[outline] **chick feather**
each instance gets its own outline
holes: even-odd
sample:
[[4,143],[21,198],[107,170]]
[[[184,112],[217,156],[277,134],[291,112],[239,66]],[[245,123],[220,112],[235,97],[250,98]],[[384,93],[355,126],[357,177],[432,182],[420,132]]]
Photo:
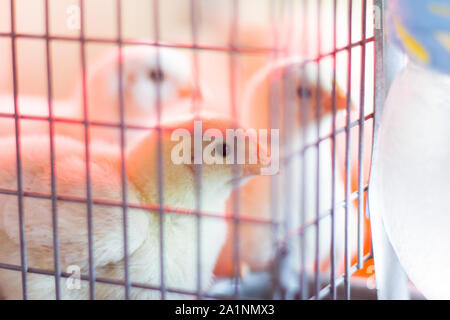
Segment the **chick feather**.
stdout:
[[[200,209],[212,214],[201,219],[200,239],[197,239],[197,220],[195,215],[167,212],[163,214],[163,248],[165,283],[169,289],[168,298],[179,298],[183,296],[169,291],[173,289],[197,292],[197,242],[201,240],[201,275],[202,291],[211,283],[213,268],[226,236],[226,226],[223,214],[226,200],[234,185],[232,165],[202,165]],[[160,227],[158,210],[144,209],[138,206],[159,204],[157,153],[158,134],[154,130],[127,153],[126,199],[129,205],[127,217],[129,272],[131,281],[156,287],[160,286]],[[92,205],[93,233],[93,255],[96,276],[124,281],[123,214],[121,205],[106,205],[111,202],[120,204],[122,200],[120,155],[109,144],[94,141],[90,147],[90,189],[96,202]],[[86,202],[69,199],[85,199],[87,193],[85,173],[86,168],[84,144],[67,137],[55,136],[55,167],[58,197],[57,206],[60,261],[62,271],[73,265],[79,266],[82,274],[87,275],[89,270],[88,232]],[[166,126],[161,135],[162,150],[163,204],[172,208],[193,210],[197,207],[195,187],[194,166],[185,164],[175,165],[171,159],[171,149],[178,142],[170,141],[174,128],[185,128],[192,131],[193,120]],[[28,267],[53,270],[53,250],[51,200],[47,197],[34,197],[27,195],[23,199],[25,235],[28,263]],[[51,178],[48,136],[21,137],[20,145],[22,184],[25,193],[51,194]],[[15,265],[20,265],[20,233],[17,195],[0,194],[0,262]],[[3,151],[0,157],[0,188],[10,190],[17,190],[15,138],[10,137],[0,139],[0,146]],[[54,277],[30,273],[27,277],[29,299],[51,299],[55,297]],[[18,299],[22,297],[19,272],[1,269],[0,274],[0,296],[9,299]],[[96,299],[124,299],[124,287],[103,283],[96,283]],[[89,281],[82,280],[80,289],[68,289],[67,278],[61,280],[62,299],[84,299],[89,297]],[[133,299],[156,299],[161,297],[158,290],[132,288],[130,294]],[[214,128],[221,130],[231,127],[232,123],[223,119],[205,119],[203,123],[203,129]],[[246,179],[259,172],[259,165],[241,165],[238,178]]]

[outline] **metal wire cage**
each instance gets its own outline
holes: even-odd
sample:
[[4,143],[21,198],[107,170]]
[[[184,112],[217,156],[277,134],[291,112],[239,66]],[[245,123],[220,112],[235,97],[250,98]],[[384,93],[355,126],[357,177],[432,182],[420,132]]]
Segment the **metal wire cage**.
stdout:
[[[214,1],[104,1],[100,4],[86,0],[59,2],[48,0],[31,1],[1,1],[0,45],[4,48],[1,60],[3,79],[1,90],[12,97],[9,109],[2,106],[0,117],[12,125],[6,134],[15,138],[15,166],[16,188],[1,187],[0,194],[17,200],[18,234],[17,264],[0,259],[0,270],[11,277],[21,275],[17,282],[0,285],[1,296],[7,296],[6,291],[13,287],[20,288],[21,298],[28,299],[35,275],[51,279],[52,298],[63,299],[70,279],[80,280],[88,289],[86,298],[95,299],[100,297],[98,285],[109,285],[126,299],[133,298],[133,289],[154,292],[154,298],[257,298],[306,299],[375,298],[374,273],[368,214],[365,205],[374,128],[385,89],[377,83],[384,77],[383,70],[375,68],[383,53],[383,30],[381,22],[381,1],[354,0]],[[220,93],[214,92],[215,99],[221,100],[225,112],[238,123],[247,116],[249,125],[281,129],[280,175],[272,176],[264,194],[253,194],[270,214],[264,217],[257,213],[248,212],[241,188],[235,190],[228,202],[228,212],[220,217],[228,222],[228,237],[217,263],[215,280],[206,288],[201,275],[203,242],[196,241],[196,274],[186,276],[195,280],[195,287],[186,291],[167,284],[164,226],[164,217],[168,214],[187,214],[197,221],[197,240],[203,219],[218,219],[203,210],[198,200],[194,210],[166,206],[163,195],[162,158],[158,155],[158,202],[142,205],[130,204],[127,192],[127,133],[131,131],[162,131],[159,126],[164,110],[159,85],[154,103],[156,125],[126,123],[127,104],[122,81],[118,83],[116,121],[89,120],[89,91],[94,90],[87,82],[88,70],[97,51],[109,48],[121,56],[124,48],[130,46],[170,48],[184,52],[191,58],[194,92],[202,91],[204,84],[202,77],[223,78]],[[58,186],[55,138],[59,125],[77,126],[82,138],[85,164],[91,163],[95,151],[93,127],[114,131],[120,166],[120,200],[97,199],[92,190],[92,166],[86,164],[84,172],[85,192],[83,196],[60,193]],[[159,284],[134,281],[130,265],[129,216],[135,208],[157,213],[159,226],[159,259],[153,263],[159,274]],[[121,209],[123,250],[120,261],[121,276],[109,277],[99,273],[96,263],[94,227],[95,207]],[[45,123],[49,142],[49,193],[23,185],[22,128],[33,122]],[[86,224],[87,265],[79,270],[61,261],[60,233],[58,226],[62,203],[74,203],[82,206]],[[35,210],[24,204],[28,198],[50,202],[51,240],[51,268],[40,268],[30,256],[27,216]],[[82,80],[78,93],[83,108],[80,118],[55,115],[55,101],[66,95],[72,77],[80,70]],[[40,95],[46,99],[44,115],[28,114],[21,110],[22,94]],[[245,101],[253,101],[248,88],[258,74],[265,75],[265,87],[253,87],[257,99],[259,89],[267,107],[245,110]],[[266,13],[260,42],[243,20],[259,8]],[[264,267],[254,267],[245,250],[265,254],[267,262]],[[194,93],[191,97],[189,113],[197,115],[202,107],[199,96]],[[171,34],[164,30],[178,19],[184,27]],[[201,173],[195,172],[196,197],[201,197]],[[205,36],[214,26],[215,21],[222,26],[213,37]],[[264,242],[271,244],[263,249],[256,249],[247,243]],[[216,62],[205,62],[207,54],[220,56]],[[124,69],[121,61],[117,70],[119,79],[123,79]],[[38,6],[31,16],[24,15],[30,6]],[[292,91],[301,98],[290,104]],[[222,20],[218,19],[217,11],[224,11]],[[154,61],[160,69],[159,53]],[[293,136],[299,136],[294,144],[289,138]],[[9,246],[2,240],[0,246]]]

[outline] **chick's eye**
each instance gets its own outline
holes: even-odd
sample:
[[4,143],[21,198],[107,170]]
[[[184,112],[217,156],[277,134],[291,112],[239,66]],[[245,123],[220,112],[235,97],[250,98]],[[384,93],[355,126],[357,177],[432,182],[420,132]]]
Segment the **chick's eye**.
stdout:
[[302,86],[301,85],[297,87],[297,96],[300,98],[302,98],[306,99],[311,98],[312,94],[312,90],[308,87],[304,86]]
[[216,147],[216,153],[217,151],[219,155],[223,157],[227,157],[230,152],[230,147],[226,144],[218,144]]
[[151,80],[155,82],[160,82],[164,81],[165,77],[164,72],[160,69],[153,69],[155,70],[151,70],[148,75]]

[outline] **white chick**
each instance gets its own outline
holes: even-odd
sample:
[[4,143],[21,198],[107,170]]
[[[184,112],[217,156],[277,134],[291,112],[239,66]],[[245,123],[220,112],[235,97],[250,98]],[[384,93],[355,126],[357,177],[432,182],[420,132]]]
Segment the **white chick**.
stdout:
[[[203,165],[202,170],[200,208],[212,216],[201,218],[201,281],[203,291],[210,284],[215,263],[226,236],[226,225],[223,215],[226,200],[230,194],[237,178],[244,181],[259,173],[261,164],[246,164],[238,166],[237,176],[233,175],[233,165],[223,164]],[[173,213],[166,211],[163,216],[164,270],[166,286],[170,289],[186,290],[195,293],[197,288],[197,217],[191,214]],[[128,208],[128,244],[130,281],[155,286],[160,286],[160,235],[159,214],[154,210]],[[92,206],[94,262],[97,277],[104,277],[120,280],[124,280],[123,223],[121,207],[96,204]],[[197,165],[189,164],[175,164],[171,158],[174,147],[181,143],[171,139],[175,129],[183,128],[193,133],[193,120],[174,123],[162,129],[162,155],[163,205],[173,208],[192,210],[196,209],[195,172]],[[126,156],[127,178],[127,203],[137,205],[158,205],[158,195],[157,132],[153,131],[143,139]],[[88,237],[86,204],[81,202],[57,200],[60,261],[63,272],[68,266],[75,265],[80,267],[82,274],[88,274]],[[29,267],[53,270],[53,253],[51,209],[51,201],[27,196],[24,200],[25,232],[28,263]],[[55,140],[56,150],[55,165],[58,195],[69,197],[86,197],[85,164],[84,145],[73,139],[57,136]],[[91,191],[94,199],[118,202],[122,201],[120,157],[107,143],[92,144],[90,156]],[[44,136],[28,136],[21,139],[22,182],[24,191],[50,194],[50,171],[48,138]],[[0,259],[1,263],[20,264],[17,196],[1,194],[0,199]],[[0,175],[0,188],[16,189],[15,138],[1,138]],[[55,297],[54,277],[28,273],[28,298],[35,299],[51,299]],[[20,299],[22,295],[20,281],[20,273],[1,269],[0,274],[0,295],[8,299]],[[96,299],[124,299],[124,287],[96,283]],[[66,299],[84,299],[89,297],[89,282],[82,280],[80,289],[68,289],[67,280],[63,279],[61,283],[62,297]],[[222,118],[203,119],[203,134],[207,129],[214,128],[224,132],[226,128],[233,128],[233,123]],[[160,299],[160,291],[132,288],[130,294],[132,299]],[[213,139],[202,146],[211,145],[225,161],[233,155],[226,150],[232,150],[221,141]],[[169,292],[165,298],[181,298],[179,294]],[[250,148],[254,141],[247,144],[245,148]]]
[[[234,192],[240,196],[240,215],[267,221],[272,219],[282,223],[280,233],[273,235],[271,226],[266,224],[240,223],[240,259],[242,264],[248,266],[253,271],[267,268],[274,256],[274,241],[284,240],[287,233],[291,234],[292,251],[296,255],[295,264],[300,261],[298,256],[300,251],[297,231],[301,225],[301,213],[307,225],[316,220],[317,170],[320,174],[319,187],[319,213],[324,216],[332,207],[331,195],[332,189],[331,163],[332,157],[330,138],[320,143],[320,163],[317,169],[317,151],[315,146],[307,148],[302,158],[301,151],[304,146],[313,145],[317,140],[316,103],[317,91],[314,70],[308,65],[303,81],[298,65],[301,60],[290,58],[260,71],[249,85],[244,105],[247,114],[246,127],[267,128],[270,120],[271,128],[280,128],[281,160],[279,177],[258,177]],[[331,220],[329,215],[320,221],[320,259],[319,264],[322,270],[330,262]],[[331,131],[331,121],[332,97],[329,91],[321,88],[321,136],[327,136]],[[314,226],[305,228],[306,253],[306,267],[311,271],[315,264],[316,231]],[[342,262],[344,222],[344,210],[336,210],[336,249],[338,260]],[[343,199],[344,184],[336,166],[336,203]],[[230,253],[222,253],[223,264],[232,262],[233,238],[231,234],[225,247]],[[346,105],[345,95],[337,88],[337,110],[345,109]],[[276,179],[278,183],[274,199],[271,194],[271,179]],[[304,202],[302,204],[302,181],[305,181]],[[274,100],[275,96],[275,115],[271,110],[270,102]],[[300,101],[301,99],[305,108],[302,114]],[[300,171],[304,160],[305,172]],[[227,205],[232,210],[232,200]],[[350,234],[350,243],[355,243]],[[276,216],[271,215],[274,207]]]

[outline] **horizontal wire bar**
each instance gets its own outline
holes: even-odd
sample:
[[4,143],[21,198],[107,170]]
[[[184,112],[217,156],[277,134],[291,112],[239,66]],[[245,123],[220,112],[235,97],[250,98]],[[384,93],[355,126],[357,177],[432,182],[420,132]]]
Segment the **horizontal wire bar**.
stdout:
[[[122,128],[132,130],[157,130],[159,126],[153,126],[133,125],[123,124],[123,125],[119,122],[113,122],[91,121],[87,120],[77,119],[62,117],[53,117],[45,116],[29,115],[10,113],[0,112],[0,118],[9,118],[14,119],[16,118],[24,120],[45,121],[70,124],[88,125],[90,127],[94,126],[99,127],[105,127],[121,129]],[[166,126],[163,126],[159,129],[163,129],[167,128],[168,130],[173,129]]]
[[[51,276],[57,276],[57,273],[53,271],[39,268],[29,267],[24,271],[31,274],[37,274]],[[124,286],[126,281],[102,277],[96,277],[95,282],[113,285]],[[161,287],[135,282],[131,282],[130,285],[134,288],[146,289],[156,291],[160,291]],[[196,296],[197,292],[166,287],[165,291],[172,293]],[[0,263],[0,269],[21,272],[23,268],[20,266],[12,264]],[[202,296],[209,299],[229,299],[233,297],[233,295],[210,295],[206,293]],[[331,286],[329,284],[320,290],[319,295],[319,299],[322,299],[330,293]],[[340,275],[336,280],[336,287],[342,284],[344,280],[344,275]],[[65,272],[61,272],[59,276],[65,278],[73,277],[73,274]],[[350,275],[359,270],[356,262],[350,269]],[[374,257],[371,252],[364,257],[364,263],[365,263]],[[80,280],[87,281],[89,280],[89,275],[80,275]],[[311,301],[316,297],[310,297]]]
[[[199,212],[190,209],[174,208],[168,206],[164,206],[164,212],[177,214],[196,215],[212,218],[237,221],[244,223],[249,223],[267,225],[279,225],[279,222],[256,218],[251,218],[248,216],[242,214],[238,217],[234,217],[231,212],[219,215],[218,213]],[[158,211],[160,206],[151,204],[147,205],[130,204],[126,204],[119,201],[92,198],[92,203],[96,205],[110,206],[123,208],[125,206],[132,209],[141,209],[151,211]],[[86,198],[66,195],[58,195],[56,200],[80,203],[86,204],[88,200]],[[37,192],[23,191],[23,197],[51,200],[53,195]],[[313,225],[318,221],[314,220],[309,222],[305,225],[288,233],[287,238],[295,234],[301,234],[308,227]],[[0,188],[0,194],[18,196],[18,191],[4,188]],[[319,221],[325,218],[331,214],[332,209],[329,209],[320,215]],[[358,197],[359,191],[355,191],[350,196],[349,201],[353,201]],[[341,200],[336,206],[340,208],[345,206],[347,200]],[[363,189],[363,193],[367,192],[368,186],[366,185]]]
[[[229,212],[223,213],[203,212],[199,212],[190,209],[176,208],[168,206],[163,207],[164,212],[169,213],[191,215],[199,215],[212,218],[228,220],[236,220],[230,215],[233,214]],[[92,203],[96,205],[100,205],[114,207],[118,207],[122,208],[125,204],[121,201],[93,198]],[[52,198],[51,194],[34,191],[23,191],[23,197],[51,200]],[[89,201],[84,197],[65,195],[57,195],[57,200],[62,201],[73,202],[85,204]],[[159,205],[147,204],[148,205],[130,204],[126,204],[126,207],[130,209],[139,209],[151,211],[157,211],[160,209]],[[268,225],[273,224],[277,225],[279,223],[273,221],[246,217],[245,216],[238,219],[239,221],[243,222],[259,224],[266,224]],[[18,196],[19,192],[16,190],[4,188],[0,188],[0,194]]]
[[217,46],[193,44],[146,41],[128,40],[120,40],[112,38],[84,37],[85,38],[74,36],[61,36],[55,35],[49,36],[37,34],[14,33],[0,32],[0,37],[12,37],[26,39],[47,39],[51,41],[70,41],[79,42],[83,40],[88,43],[99,43],[131,45],[140,45],[158,47],[201,50],[209,51],[228,52],[232,52],[246,54],[270,54],[277,50],[277,49],[262,47],[253,47],[223,46]]
[[[102,277],[96,277],[95,280],[96,283],[101,283],[121,286],[125,286],[125,281],[121,280],[114,279]],[[58,275],[54,271],[32,267],[28,267],[26,270],[27,273],[54,276]],[[146,289],[155,291],[159,291],[162,289],[158,286],[154,286],[142,283],[136,282],[130,282],[131,287],[136,288]],[[0,269],[15,271],[22,271],[22,267],[17,265],[2,263],[0,263]],[[179,289],[169,288],[165,287],[167,292],[196,296],[196,291],[187,291]],[[204,297],[212,299],[229,299],[233,296],[223,295],[209,295],[205,294]],[[61,277],[66,278],[73,276],[73,274],[65,272],[61,272],[60,275]],[[80,279],[84,281],[89,281],[90,277],[84,274],[80,275]]]
[[[218,46],[198,45],[179,43],[153,42],[149,41],[123,40],[91,37],[61,36],[50,36],[35,34],[0,32],[0,37],[7,37],[27,39],[40,39],[52,41],[72,41],[77,42],[84,41],[88,43],[104,43],[130,45],[140,45],[171,48],[188,49],[212,51],[225,52],[230,52],[246,54],[272,54],[283,49],[278,49],[262,47],[261,48],[229,46]],[[374,36],[367,38],[343,47],[339,47],[334,51],[318,55],[316,58],[311,60],[311,62],[316,62],[333,55],[339,52],[347,50],[351,48],[367,44],[374,41]]]
[[[112,122],[94,121],[61,117],[53,117],[30,115],[18,115],[14,113],[10,113],[0,112],[0,118],[6,118],[39,121],[45,121],[61,123],[85,125],[97,127],[105,127],[121,129],[138,130],[155,130],[162,129],[171,130],[176,128],[164,126],[159,127],[155,126],[131,125]],[[326,140],[331,139],[334,133],[329,134],[321,137],[314,143],[309,144],[285,158],[285,161],[289,161],[289,158],[302,153],[309,148],[314,147]],[[358,119],[350,123],[350,128],[356,127],[360,124],[360,120]],[[335,134],[345,133],[347,126],[336,129]],[[365,122],[374,118],[374,113],[370,113],[363,118]]]

